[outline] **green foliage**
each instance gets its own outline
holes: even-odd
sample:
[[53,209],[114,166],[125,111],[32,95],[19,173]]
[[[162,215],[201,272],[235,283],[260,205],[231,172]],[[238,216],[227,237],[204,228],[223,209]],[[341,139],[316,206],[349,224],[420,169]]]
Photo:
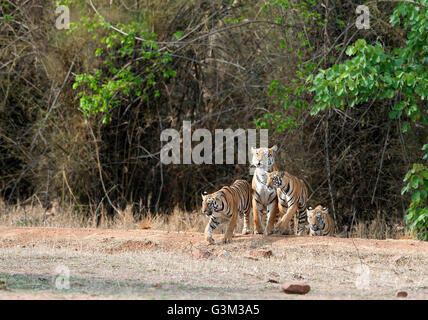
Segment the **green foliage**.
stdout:
[[181,39],[179,38],[183,37],[183,32],[181,31],[176,31],[176,33],[174,33],[174,37],[177,39]]
[[[398,119],[404,114],[408,116],[411,121],[420,121],[425,125],[428,119],[425,108],[420,108],[421,101],[427,99],[428,79],[428,69],[422,64],[422,57],[410,55],[407,49],[396,49],[389,53],[385,53],[382,44],[368,45],[365,40],[359,39],[355,45],[347,48],[346,53],[351,56],[356,55],[353,59],[346,60],[343,64],[337,64],[326,70],[321,70],[314,78],[311,74],[307,79],[313,86],[309,90],[315,93],[316,104],[312,106],[312,115],[329,108],[342,108],[346,105],[354,106],[368,101],[375,97],[379,100],[392,99],[399,94],[403,97],[399,103],[395,104],[389,115],[394,119]],[[428,50],[420,47],[420,52]]]
[[[169,51],[160,49],[156,40],[156,34],[147,30],[145,22],[131,22],[127,24],[118,24],[113,27],[110,23],[106,22],[102,16],[96,15],[92,17],[83,15],[78,23],[71,23],[70,33],[82,28],[93,35],[93,40],[97,39],[97,35],[103,35],[98,42],[99,47],[94,51],[94,56],[102,58],[104,67],[96,70],[93,74],[83,73],[76,76],[72,89],[79,89],[80,107],[86,116],[99,113],[103,115],[103,124],[111,120],[111,109],[120,105],[121,99],[125,99],[131,96],[136,96],[144,100],[159,98],[161,93],[157,87],[160,80],[174,77],[176,73],[171,67],[172,58]],[[182,32],[178,31],[173,35],[178,38],[182,36]],[[75,1],[62,1],[66,4]]]
[[[315,20],[318,24],[322,25],[324,21],[321,21],[321,17],[319,13],[315,12],[315,10],[311,10],[316,6],[316,1],[312,0],[295,1],[283,0],[272,0],[265,3],[262,7],[262,9],[269,8],[267,7],[281,8],[284,10],[293,10],[297,13],[300,18],[302,18],[305,23],[308,23]],[[283,21],[279,19],[278,23],[282,23]]]
[[10,14],[12,10],[11,11],[8,3],[7,0],[1,0],[0,3],[0,20],[3,20],[3,22],[7,22],[6,23],[14,19],[14,15]]
[[[428,9],[407,3],[401,3],[396,8],[391,18],[391,24],[395,26],[400,25],[403,29],[408,31],[406,45],[402,48],[397,48],[386,52],[381,43],[369,44],[363,39],[357,40],[355,45],[347,47],[346,54],[354,57],[325,70],[319,70],[318,74],[308,76],[307,81],[311,86],[309,91],[315,93],[315,103],[311,108],[311,114],[315,115],[319,112],[331,108],[338,108],[343,109],[348,105],[352,107],[359,104],[373,100],[387,100],[393,106],[389,113],[389,117],[393,119],[403,119],[402,131],[406,132],[411,128],[411,124],[418,123],[425,127],[428,122],[428,111],[426,103],[428,92],[428,71],[426,58],[428,54]],[[426,199],[428,188],[428,175],[427,166],[420,164],[415,164],[412,170],[407,173],[405,180],[410,182],[403,189],[403,193],[412,192],[411,203],[406,215],[409,229],[415,231],[421,239],[428,240],[428,210]],[[424,6],[428,5],[428,0],[418,0]],[[427,151],[427,144],[422,148]]]
[[409,183],[402,189],[402,193],[411,192],[411,203],[409,208],[405,217],[407,223],[410,230],[416,231],[419,239],[428,241],[428,208],[427,204],[428,184],[428,167],[422,164],[414,164],[412,169],[407,174],[404,180]]

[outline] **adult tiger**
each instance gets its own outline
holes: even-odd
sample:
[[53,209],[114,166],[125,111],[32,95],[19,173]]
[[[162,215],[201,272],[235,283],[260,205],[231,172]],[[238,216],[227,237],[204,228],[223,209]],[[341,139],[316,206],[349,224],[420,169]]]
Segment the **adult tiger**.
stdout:
[[307,215],[308,221],[310,229],[310,236],[333,236],[334,230],[334,222],[328,212],[328,208],[319,205],[314,209],[308,206]]
[[230,186],[225,186],[215,193],[209,194],[202,194],[202,212],[210,218],[205,230],[206,240],[211,244],[216,244],[212,236],[212,231],[221,223],[227,220],[230,220],[226,233],[225,233],[223,242],[226,243],[230,242],[233,235],[233,233],[237,220],[239,214],[244,214],[244,220],[242,234],[248,234],[249,216],[251,208],[251,186],[246,180],[237,180]]
[[278,169],[275,164],[275,155],[279,149],[276,145],[270,148],[252,148],[252,165],[256,166],[252,182],[253,196],[252,200],[254,225],[254,233],[262,234],[263,232],[261,223],[264,210],[267,210],[266,227],[264,232],[266,235],[272,233],[277,216],[278,207],[277,200],[277,195],[275,190],[271,189],[266,186],[267,174]]
[[300,235],[303,233],[306,221],[306,212],[307,188],[304,182],[300,179],[286,172],[280,171],[274,171],[267,174],[267,180],[266,184],[268,188],[271,188],[276,191],[278,199],[278,204],[280,215],[280,219],[275,226],[275,232],[286,233],[292,218],[297,216],[297,234]]

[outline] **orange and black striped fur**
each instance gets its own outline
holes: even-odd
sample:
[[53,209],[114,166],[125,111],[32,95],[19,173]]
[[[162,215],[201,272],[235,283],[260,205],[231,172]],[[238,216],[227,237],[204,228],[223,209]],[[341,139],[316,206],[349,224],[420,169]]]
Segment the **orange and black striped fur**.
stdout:
[[280,216],[280,219],[275,226],[275,231],[284,234],[287,232],[292,218],[297,217],[297,234],[300,235],[303,233],[306,221],[306,216],[307,188],[304,182],[300,179],[286,172],[279,171],[275,171],[267,174],[268,177],[266,185],[276,191],[278,199],[278,204]]
[[307,211],[307,217],[310,229],[310,236],[333,236],[334,230],[334,222],[328,212],[328,208],[319,205],[313,210],[310,206]]
[[244,215],[244,220],[243,229],[242,234],[248,234],[249,216],[251,208],[251,193],[252,193],[250,184],[244,180],[237,180],[230,186],[225,186],[217,192],[210,194],[202,194],[202,213],[206,215],[210,218],[205,230],[206,240],[211,244],[216,244],[212,236],[212,231],[222,222],[229,220],[229,224],[225,234],[223,242],[227,243],[231,241],[239,213]]
[[275,156],[279,148],[276,145],[270,148],[252,148],[252,152],[253,156],[252,161],[252,165],[256,167],[253,178],[252,183],[253,196],[252,200],[254,225],[254,233],[263,234],[262,225],[263,214],[265,210],[267,211],[265,234],[269,234],[273,233],[274,226],[277,216],[278,207],[276,191],[267,187],[266,184],[267,178],[267,174],[277,169],[275,162]]

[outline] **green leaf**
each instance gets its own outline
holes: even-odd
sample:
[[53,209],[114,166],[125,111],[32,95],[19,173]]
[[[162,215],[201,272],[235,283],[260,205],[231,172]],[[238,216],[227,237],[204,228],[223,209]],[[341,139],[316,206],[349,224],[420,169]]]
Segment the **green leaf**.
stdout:
[[404,120],[402,127],[402,132],[404,133],[408,131],[410,127],[410,126],[409,122],[405,121]]
[[101,48],[97,48],[95,51],[95,56],[99,56],[103,53],[103,49]]
[[351,56],[355,54],[356,52],[356,48],[353,46],[349,46],[346,51],[346,54],[349,56]]
[[181,31],[176,31],[173,35],[176,39],[181,39],[179,38],[183,37],[183,32]]
[[412,195],[412,201],[414,202],[418,202],[420,199],[420,192],[421,191],[417,190],[413,192]]

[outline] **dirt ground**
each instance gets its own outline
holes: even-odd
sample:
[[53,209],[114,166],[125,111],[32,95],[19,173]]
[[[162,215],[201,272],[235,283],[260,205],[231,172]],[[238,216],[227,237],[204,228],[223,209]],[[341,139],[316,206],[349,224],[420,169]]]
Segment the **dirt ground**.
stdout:
[[[209,245],[205,243],[203,234],[190,232],[170,232],[154,230],[128,230],[0,227],[0,299],[395,299],[395,292],[402,289],[408,293],[407,299],[428,299],[428,243],[415,240],[380,240],[282,236],[236,235],[230,244]],[[307,295],[290,295],[282,292],[281,284],[286,281],[304,281],[312,287]],[[197,249],[207,250],[211,255],[204,257],[195,256]],[[259,254],[270,250],[273,254],[268,257]],[[218,243],[222,236],[218,233],[215,238]]]

